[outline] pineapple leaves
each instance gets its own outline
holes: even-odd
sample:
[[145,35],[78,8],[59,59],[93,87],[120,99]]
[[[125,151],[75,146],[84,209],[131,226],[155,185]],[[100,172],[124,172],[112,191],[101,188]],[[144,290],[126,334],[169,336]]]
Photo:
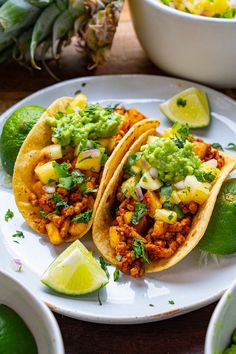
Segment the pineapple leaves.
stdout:
[[41,68],[36,64],[35,59],[35,52],[38,44],[42,42],[51,32],[52,31],[53,23],[60,13],[60,9],[53,3],[44,9],[37,21],[35,25],[33,30],[32,39],[30,47],[31,63],[33,67],[40,70]]
[[53,26],[52,50],[53,56],[56,59],[60,58],[59,57],[60,47],[60,42],[69,37],[69,34],[73,29],[74,20],[70,11],[67,9],[59,15],[55,22]]

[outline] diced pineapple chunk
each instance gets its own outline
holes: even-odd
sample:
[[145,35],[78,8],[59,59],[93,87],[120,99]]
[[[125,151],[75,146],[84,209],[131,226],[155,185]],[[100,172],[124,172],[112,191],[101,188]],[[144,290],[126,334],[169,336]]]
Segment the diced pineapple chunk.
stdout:
[[84,158],[84,151],[81,152],[78,156],[76,164],[76,168],[78,168],[82,170],[90,170],[95,172],[99,172],[101,168],[101,162],[104,151],[103,149],[103,152],[101,147],[100,152],[100,154],[96,156],[88,156]]
[[116,247],[119,243],[120,237],[118,232],[117,231],[116,226],[112,226],[111,228],[110,226],[109,232],[110,244],[112,248],[116,248]]
[[128,193],[132,198],[133,196],[134,200],[139,201],[136,192],[135,188],[136,190],[137,181],[137,177],[130,177],[129,179],[124,182],[123,183],[121,187],[122,193],[126,194]]
[[192,188],[188,187],[186,188],[185,188],[177,192],[178,196],[181,201],[181,202],[186,203],[186,204],[191,202],[193,200],[192,195],[191,189]]
[[155,179],[150,176],[149,172],[145,172],[142,176],[139,183],[141,187],[147,190],[152,190],[150,191],[158,190],[162,185],[162,181],[161,183],[160,179],[156,178]]
[[105,138],[99,139],[99,143],[104,147],[105,147],[108,152],[110,153],[114,150],[115,144],[116,143],[114,137],[110,137],[112,138]]
[[193,196],[193,200],[199,204],[203,204],[208,198],[210,194],[210,191],[208,187],[203,185],[198,187],[194,190]]
[[84,109],[86,108],[88,103],[87,102],[87,98],[84,94],[80,93],[81,94],[76,95],[72,102],[71,102],[70,106],[75,110],[78,108],[80,109]]
[[70,233],[72,237],[78,237],[85,231],[88,226],[88,224],[84,223],[73,223],[70,225],[69,232]]
[[150,169],[151,167],[149,163],[143,158],[138,159],[135,163],[135,167],[136,165],[140,170],[145,171]]
[[155,213],[155,218],[156,220],[160,220],[165,222],[171,224],[175,223],[177,220],[177,213],[173,211],[165,209],[157,209]]
[[47,233],[50,241],[53,245],[58,245],[63,243],[64,241],[60,234],[58,229],[54,223],[52,222],[48,223],[50,224],[46,224]]
[[63,157],[62,152],[61,145],[57,144],[53,144],[48,146],[47,146],[43,149],[42,149],[41,153],[47,157],[51,160],[55,160],[59,159]]
[[165,130],[163,134],[163,137],[166,138],[174,138],[175,136],[174,132],[173,132],[172,128],[169,128],[165,129]]
[[58,181],[58,177],[53,166],[53,163],[55,163],[55,161],[50,161],[40,166],[36,167],[34,171],[39,178],[42,183],[44,184],[48,184],[49,180],[53,180]]
[[162,205],[158,196],[155,192],[151,191],[147,191],[144,197],[145,204],[147,205],[149,213],[150,216],[154,218],[155,217],[155,213],[157,209],[161,209],[162,207]]
[[175,191],[172,191],[171,196],[169,200],[172,204],[179,204],[181,201],[178,195],[177,191],[173,190]]
[[129,212],[129,211],[125,213],[124,216],[124,220],[126,224],[130,224],[132,215],[135,213],[133,212]]

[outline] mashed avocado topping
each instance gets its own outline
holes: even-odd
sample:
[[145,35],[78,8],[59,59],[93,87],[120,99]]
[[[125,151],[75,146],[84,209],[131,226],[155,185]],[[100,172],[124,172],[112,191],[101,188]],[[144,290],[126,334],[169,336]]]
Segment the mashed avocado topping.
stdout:
[[176,143],[173,139],[169,138],[158,138],[143,147],[142,152],[145,159],[149,164],[157,169],[160,178],[163,182],[170,183],[177,182],[183,180],[186,176],[191,175],[198,169],[201,163],[200,159],[194,154],[193,149],[193,145],[191,142],[187,141],[182,147],[178,147]]
[[98,104],[89,104],[86,108],[70,113],[65,113],[59,112],[55,117],[47,119],[46,123],[53,127],[52,139],[54,143],[59,143],[63,147],[70,145],[73,147],[80,145],[80,150],[92,147],[88,143],[90,140],[95,141],[101,138],[108,138],[115,135],[123,118],[110,106],[103,107]]

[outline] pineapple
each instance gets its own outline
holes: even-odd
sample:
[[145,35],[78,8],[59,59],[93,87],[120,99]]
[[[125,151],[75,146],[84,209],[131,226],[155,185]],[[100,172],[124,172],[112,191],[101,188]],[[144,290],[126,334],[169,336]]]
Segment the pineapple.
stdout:
[[0,0],[0,63],[7,62],[13,59],[24,65],[30,60],[33,67],[40,70],[40,66],[35,61],[36,50],[45,68],[45,58],[51,57],[56,60],[60,58],[60,53],[64,46],[70,43],[71,38],[76,34],[78,37],[79,45],[88,56],[91,62],[91,67],[101,64],[108,58],[109,52],[123,6],[124,0]]

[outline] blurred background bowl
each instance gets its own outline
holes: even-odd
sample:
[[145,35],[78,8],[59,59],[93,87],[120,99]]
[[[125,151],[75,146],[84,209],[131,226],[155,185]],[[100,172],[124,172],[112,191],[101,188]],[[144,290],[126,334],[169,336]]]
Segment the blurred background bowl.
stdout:
[[173,9],[161,3],[157,0],[129,0],[132,18],[135,30],[139,40],[143,48],[151,60],[162,70],[173,75],[207,84],[212,86],[224,88],[232,88],[236,87],[236,19],[231,19],[213,18],[193,15]]
[[[13,309],[24,321],[32,333],[37,344],[39,354],[64,354],[64,347],[60,331],[57,323],[53,315],[46,305],[40,301],[24,286],[23,286],[17,281],[5,272],[0,271],[0,304],[4,304]],[[29,352],[24,354],[30,354]]]
[[205,344],[205,354],[220,354],[230,345],[231,341],[231,337],[233,332],[236,327],[236,280],[230,288],[226,291],[216,307],[210,321],[207,332]]

